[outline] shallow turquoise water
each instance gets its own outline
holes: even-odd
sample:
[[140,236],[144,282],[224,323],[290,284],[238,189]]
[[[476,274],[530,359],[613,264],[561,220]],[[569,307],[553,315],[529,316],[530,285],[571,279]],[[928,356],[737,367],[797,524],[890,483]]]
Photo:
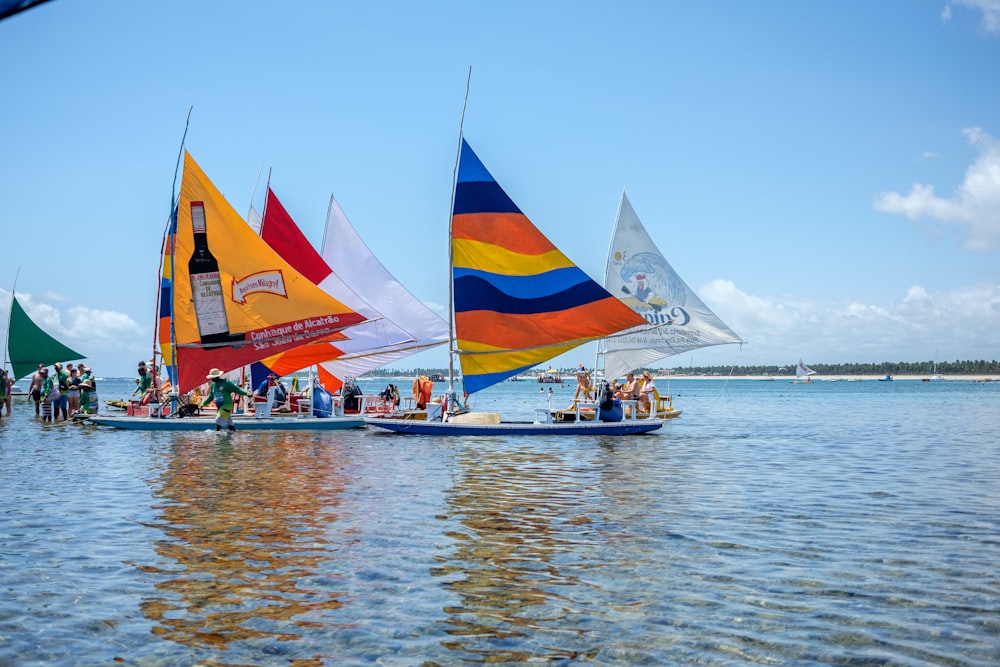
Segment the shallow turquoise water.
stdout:
[[[428,438],[358,431],[309,435],[136,433],[37,423],[22,405],[0,428],[0,665],[128,664],[133,665],[450,665],[474,663],[706,664],[993,665],[1000,661],[1000,383],[842,382],[674,381],[668,389],[684,414],[655,435],[630,438]],[[476,397],[479,409],[504,408],[525,418],[548,397],[532,383],[505,383]],[[101,384],[104,399],[129,391],[127,381]],[[557,388],[553,405],[570,400],[572,387]]]

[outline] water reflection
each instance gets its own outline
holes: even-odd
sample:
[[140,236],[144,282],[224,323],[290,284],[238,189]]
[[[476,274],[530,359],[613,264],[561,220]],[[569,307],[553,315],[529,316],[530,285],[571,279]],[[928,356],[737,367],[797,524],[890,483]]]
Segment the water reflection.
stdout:
[[442,585],[458,596],[462,603],[445,609],[448,639],[441,643],[448,649],[468,653],[467,659],[491,662],[508,661],[586,659],[597,655],[600,647],[585,637],[593,627],[593,619],[585,620],[581,610],[589,604],[580,594],[589,587],[580,580],[581,566],[592,558],[586,553],[593,549],[596,535],[586,511],[593,485],[588,466],[573,452],[556,447],[546,450],[471,446],[457,455],[456,469],[460,471],[455,485],[446,495],[447,517],[463,527],[449,535],[455,546],[434,574],[448,580]]
[[153,481],[159,521],[156,525],[165,536],[154,545],[163,562],[140,566],[140,570],[155,576],[159,596],[145,598],[140,606],[159,637],[195,648],[225,649],[234,642],[257,639],[287,640],[300,638],[294,630],[311,626],[310,617],[341,606],[334,581],[317,579],[318,568],[332,556],[324,534],[332,521],[344,484],[335,446],[287,436],[218,438],[214,433],[178,436],[159,478]]

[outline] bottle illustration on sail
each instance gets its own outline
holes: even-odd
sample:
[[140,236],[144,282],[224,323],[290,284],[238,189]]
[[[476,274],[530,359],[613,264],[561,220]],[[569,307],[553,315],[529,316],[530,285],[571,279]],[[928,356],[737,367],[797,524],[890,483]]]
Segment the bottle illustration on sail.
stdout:
[[231,334],[225,308],[225,298],[217,259],[209,250],[204,202],[194,200],[190,204],[194,244],[194,248],[188,264],[192,293],[200,338],[202,345],[226,345],[245,340],[245,334]]

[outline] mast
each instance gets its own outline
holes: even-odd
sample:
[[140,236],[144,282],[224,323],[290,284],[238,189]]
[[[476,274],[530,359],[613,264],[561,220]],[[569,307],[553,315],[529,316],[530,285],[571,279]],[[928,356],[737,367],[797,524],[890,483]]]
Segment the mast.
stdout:
[[[607,286],[607,277],[612,261],[612,254],[618,225],[625,196],[626,187],[624,185],[615,217],[615,224],[609,241],[604,279],[602,284]],[[595,375],[597,370],[605,371],[604,361],[605,351],[606,353],[605,344],[606,338],[602,338],[597,341],[595,360]],[[612,379],[605,376],[604,380],[610,385]]]
[[[176,233],[178,218],[178,204],[177,179],[183,163],[183,158],[190,117],[193,110],[193,104],[189,109],[185,122],[185,126],[179,149],[172,186],[170,210],[161,248],[160,261],[157,268],[159,272],[157,286],[161,284],[164,258],[164,253],[169,251],[171,282],[175,278]],[[169,337],[171,350],[171,359],[175,368],[175,377],[170,379],[173,385],[179,385],[179,374],[177,370],[177,353],[175,327],[174,294],[174,285],[171,290]],[[153,363],[151,371],[156,378],[158,372],[156,362],[156,352],[159,339],[159,327],[160,299],[163,293],[158,289],[154,319]]]
[[[449,344],[448,367],[448,397],[454,396],[454,358],[458,352],[455,331],[454,298],[454,271],[453,258],[452,227],[454,215],[454,207],[457,183],[457,173],[461,156],[461,149],[463,137],[464,119],[471,81],[471,65],[468,71],[466,88],[460,121],[459,133],[455,164],[453,170],[452,188],[448,219],[448,286]],[[453,405],[453,401],[449,401],[449,406]]]
[[8,311],[8,326],[5,338],[3,365],[1,368],[6,368],[8,362],[10,330],[10,316],[13,312],[13,305],[15,297],[17,280],[19,276],[21,266],[19,265],[15,274],[15,278],[11,293],[10,303]]

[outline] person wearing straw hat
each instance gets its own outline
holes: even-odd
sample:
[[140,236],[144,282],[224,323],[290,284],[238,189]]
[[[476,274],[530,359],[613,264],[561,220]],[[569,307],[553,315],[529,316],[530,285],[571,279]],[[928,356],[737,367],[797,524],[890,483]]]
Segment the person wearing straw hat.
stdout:
[[93,381],[88,375],[79,383],[80,393],[80,412],[84,414],[94,415],[98,414],[98,398]]
[[248,397],[252,394],[225,378],[222,371],[217,368],[213,368],[206,377],[210,382],[209,394],[202,403],[203,408],[213,402],[217,406],[216,429],[219,432],[224,424],[230,431],[236,431],[232,416],[234,403],[232,394],[237,393]]

